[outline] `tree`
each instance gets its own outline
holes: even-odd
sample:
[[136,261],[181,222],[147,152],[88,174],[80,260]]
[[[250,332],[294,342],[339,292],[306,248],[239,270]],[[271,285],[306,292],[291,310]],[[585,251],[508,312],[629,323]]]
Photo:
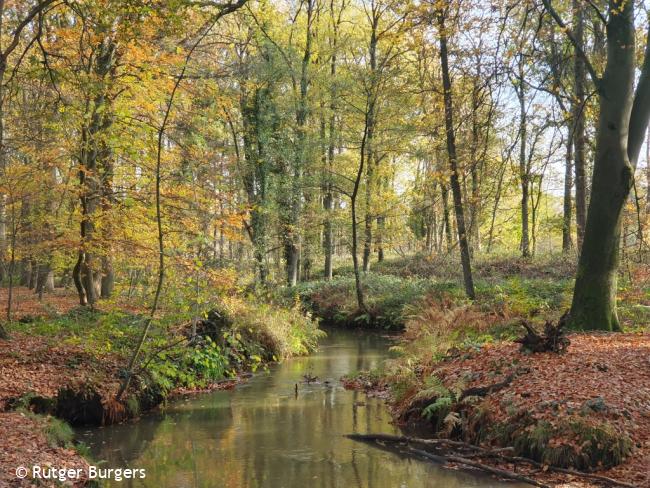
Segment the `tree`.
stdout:
[[446,25],[446,19],[448,11],[446,7],[438,6],[435,13],[437,19],[439,32],[439,43],[440,47],[439,54],[441,68],[445,115],[445,126],[450,174],[450,185],[451,185],[461,258],[465,291],[469,299],[475,299],[475,294],[471,266],[468,238],[466,230],[464,211],[459,176],[453,115],[452,85],[449,71],[447,37],[448,33]]
[[584,6],[580,0],[573,0],[572,6],[573,14],[574,33],[576,54],[574,56],[574,88],[575,92],[572,98],[572,107],[573,129],[572,139],[575,147],[574,153],[576,222],[577,230],[577,245],[579,250],[581,249],[585,231],[587,206],[586,197],[586,162],[585,147],[586,143],[585,136],[585,113],[586,107],[585,88],[586,82],[585,61],[578,51],[584,52]]
[[617,279],[622,212],[632,186],[634,171],[645,135],[650,115],[650,36],[646,40],[646,49],[640,77],[635,90],[635,74],[636,62],[634,2],[623,0],[608,0],[608,16],[598,13],[606,27],[607,60],[603,74],[599,76],[575,35],[566,25],[549,0],[543,0],[546,9],[570,39],[577,53],[584,62],[598,93],[600,108],[596,136],[596,148],[593,179],[583,243],[577,270],[570,319],[573,327],[588,330],[620,330],[616,301]]

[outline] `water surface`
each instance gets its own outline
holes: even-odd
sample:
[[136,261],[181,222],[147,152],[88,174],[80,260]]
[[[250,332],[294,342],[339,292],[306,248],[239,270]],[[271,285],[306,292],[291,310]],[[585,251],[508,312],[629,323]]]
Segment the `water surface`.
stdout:
[[[164,412],[145,415],[138,422],[82,431],[79,436],[88,444],[95,459],[106,460],[106,467],[146,468],[145,480],[114,482],[109,486],[133,486],[182,488],[187,487],[262,488],[336,488],[361,487],[365,488],[436,487],[446,488],[514,486],[471,474],[444,469],[430,462],[406,457],[345,438],[348,433],[400,433],[390,422],[390,415],[381,400],[366,397],[363,393],[344,390],[337,379],[352,371],[376,367],[388,353],[389,339],[373,334],[334,330],[322,342],[318,353],[271,366],[268,373],[260,373],[233,391],[219,391],[172,403]],[[300,382],[305,373],[319,377],[320,383],[308,385]],[[296,382],[300,391],[295,396]]]

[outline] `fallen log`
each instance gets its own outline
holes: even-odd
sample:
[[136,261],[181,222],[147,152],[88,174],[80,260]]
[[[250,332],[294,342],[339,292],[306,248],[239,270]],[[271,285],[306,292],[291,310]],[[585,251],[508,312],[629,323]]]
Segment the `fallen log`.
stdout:
[[441,438],[427,439],[410,437],[408,436],[399,436],[387,434],[349,434],[345,436],[353,440],[365,442],[380,442],[384,441],[388,442],[409,443],[414,443],[435,446],[449,446],[459,448],[463,448],[476,451],[480,451],[485,450],[478,446],[464,442]]
[[545,484],[523,475],[518,474],[510,471],[497,468],[462,457],[453,455],[445,456],[432,455],[426,451],[411,448],[412,452],[419,455],[433,460],[442,457],[448,462],[452,462],[475,468],[498,476],[501,478],[524,482],[536,486],[543,488],[550,488],[550,485]]
[[[474,451],[471,457],[483,456],[496,458],[506,462],[515,463],[525,463],[540,469],[566,474],[600,482],[608,486],[627,488],[634,488],[636,486],[603,476],[571,469],[551,466],[528,458],[503,454],[506,451],[512,451],[511,447],[488,449],[473,444],[441,438],[426,439],[401,435],[379,434],[349,434],[345,437],[364,442],[389,442],[405,444],[416,444],[441,448],[446,447]],[[462,456],[434,454],[411,448],[409,450],[414,452],[419,451],[427,453],[427,458],[442,463],[449,461],[472,466],[467,461],[477,464],[476,468],[483,469],[482,466],[518,476],[520,475],[472,461],[472,460]],[[548,486],[539,484],[536,486]]]

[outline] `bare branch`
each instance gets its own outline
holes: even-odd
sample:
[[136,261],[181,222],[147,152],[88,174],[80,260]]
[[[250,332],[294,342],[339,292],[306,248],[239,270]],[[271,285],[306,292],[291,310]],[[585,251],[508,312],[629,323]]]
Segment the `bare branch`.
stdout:
[[572,44],[576,52],[576,54],[582,58],[593,82],[598,90],[600,91],[602,80],[598,75],[585,52],[576,39],[574,34],[568,27],[551,4],[551,0],[542,0],[543,3],[546,9],[558,25],[565,33]]

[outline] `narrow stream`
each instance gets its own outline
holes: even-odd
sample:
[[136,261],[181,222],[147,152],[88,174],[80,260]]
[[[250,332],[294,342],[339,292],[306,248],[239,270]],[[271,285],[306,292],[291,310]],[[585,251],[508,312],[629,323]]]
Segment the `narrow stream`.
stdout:
[[[333,329],[322,342],[318,353],[271,366],[269,373],[260,373],[233,391],[220,391],[173,403],[162,413],[151,413],[134,423],[80,431],[78,436],[89,445],[94,459],[106,461],[105,467],[146,468],[145,480],[113,482],[109,486],[262,488],[362,487],[366,488],[437,487],[441,488],[515,486],[466,473],[443,469],[429,462],[404,457],[344,438],[346,433],[399,433],[390,423],[390,415],[381,400],[368,398],[362,393],[343,390],[338,379],[351,371],[373,368],[387,355],[389,340],[378,335]],[[318,376],[321,383],[308,385],[300,383],[305,373]],[[296,398],[294,387],[297,382],[300,388]]]

